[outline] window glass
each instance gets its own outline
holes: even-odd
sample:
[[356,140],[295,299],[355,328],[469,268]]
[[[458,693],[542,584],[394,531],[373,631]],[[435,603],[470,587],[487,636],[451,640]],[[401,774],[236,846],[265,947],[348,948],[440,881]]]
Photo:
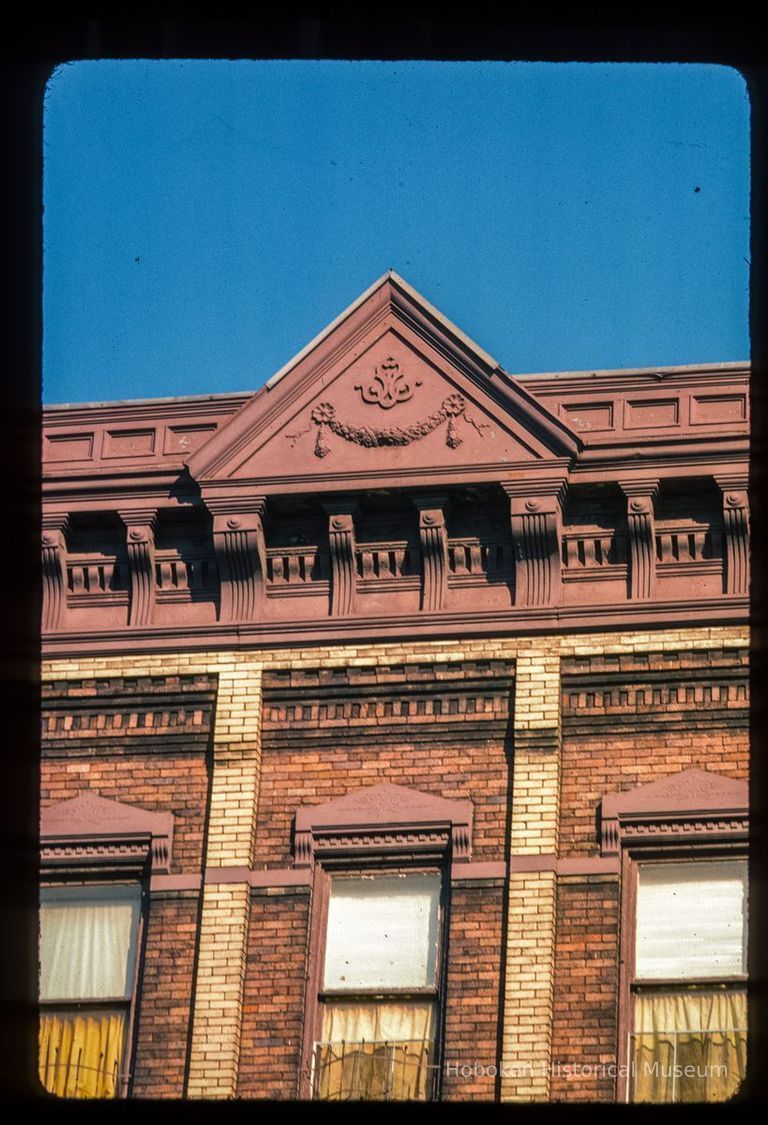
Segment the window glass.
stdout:
[[747,861],[708,861],[696,863],[644,864],[640,866],[637,893],[636,979],[668,979],[677,980],[730,976],[746,973],[746,929]]
[[376,988],[396,989],[430,987],[435,985],[440,884],[439,875],[418,874],[369,878],[334,878],[329,905],[324,982],[325,990],[358,990]]
[[722,1101],[736,1093],[746,1068],[746,993],[742,982],[727,981],[746,972],[747,864],[745,860],[704,860],[696,862],[642,864],[638,867],[633,1030],[630,1035],[633,1062],[630,1085],[631,1096],[635,1102],[699,1102]]
[[[428,1100],[435,1089],[435,1040],[437,1024],[437,955],[440,919],[439,908],[441,882],[439,874],[410,873],[365,877],[338,876],[332,879],[327,926],[323,988],[329,992],[342,992],[345,996],[323,999],[321,1040],[315,1044],[313,1060],[313,1096],[325,1100]],[[418,989],[432,990],[420,998],[408,994]],[[369,995],[373,989],[394,994],[384,997]]]
[[114,1098],[127,1089],[126,1042],[136,960],[141,894],[140,886],[43,887],[40,898],[40,999],[39,1074],[44,1087],[58,1096],[74,1098]]
[[40,924],[40,996],[43,1001],[74,999],[130,998],[133,982],[141,891],[139,887],[116,887],[99,886],[82,888],[42,888],[41,893]]

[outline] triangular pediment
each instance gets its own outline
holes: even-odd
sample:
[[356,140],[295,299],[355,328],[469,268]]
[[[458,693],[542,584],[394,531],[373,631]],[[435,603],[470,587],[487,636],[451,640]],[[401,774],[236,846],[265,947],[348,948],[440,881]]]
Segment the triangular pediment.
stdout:
[[579,448],[579,439],[485,353],[394,273],[388,273],[247,402],[229,422],[190,458],[187,469],[200,484],[257,481],[266,489],[319,487],[323,480],[417,480],[425,475],[461,478],[463,471],[497,467],[502,476],[520,467],[567,463]]
[[105,798],[95,794],[86,794],[45,807],[41,812],[41,837],[71,837],[75,838],[104,837],[124,834],[128,835],[171,836],[173,832],[173,815],[169,813],[159,813]]
[[707,812],[742,811],[748,808],[748,782],[725,776],[716,772],[697,769],[690,769],[621,793],[613,794],[604,798],[602,805],[604,819],[626,816],[639,816],[655,814],[688,813],[695,811]]
[[297,832],[320,828],[365,827],[406,824],[410,825],[467,822],[471,819],[471,805],[465,801],[452,801],[396,784],[384,783],[359,789],[321,805],[305,806],[297,810],[296,819]]

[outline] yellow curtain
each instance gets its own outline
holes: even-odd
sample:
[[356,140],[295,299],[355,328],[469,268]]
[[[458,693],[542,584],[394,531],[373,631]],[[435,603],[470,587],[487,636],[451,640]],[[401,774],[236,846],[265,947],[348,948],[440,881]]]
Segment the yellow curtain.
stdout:
[[721,1102],[734,1094],[746,1072],[746,993],[730,991],[701,991],[692,989],[679,993],[638,994],[635,998],[634,1078],[634,1100],[640,1102]]
[[316,1052],[315,1097],[327,1100],[426,1100],[431,1091],[434,1005],[430,1002],[411,1004],[368,1004],[342,1003],[325,1005],[323,1039]]
[[41,1014],[39,1046],[39,1070],[41,1081],[46,1089],[60,1097],[79,1098],[114,1098],[120,1093],[120,1072],[125,1034],[126,1013],[119,1011],[104,1012],[62,1012]]

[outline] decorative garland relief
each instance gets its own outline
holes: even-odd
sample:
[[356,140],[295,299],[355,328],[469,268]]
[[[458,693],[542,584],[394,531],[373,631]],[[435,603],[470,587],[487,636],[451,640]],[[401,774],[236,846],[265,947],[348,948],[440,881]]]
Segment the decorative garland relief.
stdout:
[[[490,424],[478,422],[468,414],[466,401],[460,393],[453,393],[444,398],[438,410],[429,416],[410,425],[390,427],[359,426],[346,423],[337,417],[336,408],[331,402],[320,402],[310,413],[311,422],[317,429],[314,448],[315,456],[322,459],[332,451],[327,438],[329,432],[346,441],[368,448],[388,446],[405,446],[423,438],[447,422],[445,441],[448,448],[455,449],[464,442],[455,424],[460,416],[483,437]],[[363,400],[370,404],[376,403],[384,409],[389,409],[398,403],[411,398],[414,392],[413,386],[405,381],[397,363],[391,359],[381,365],[384,377],[377,370],[373,380],[367,388],[358,383],[355,389],[360,390]],[[298,438],[311,431],[311,427],[285,435],[294,448]],[[421,386],[417,380],[414,386]]]

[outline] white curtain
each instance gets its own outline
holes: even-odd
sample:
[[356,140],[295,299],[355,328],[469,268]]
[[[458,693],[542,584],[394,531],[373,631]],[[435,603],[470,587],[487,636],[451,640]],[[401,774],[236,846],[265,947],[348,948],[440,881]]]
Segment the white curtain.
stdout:
[[133,982],[140,901],[140,887],[43,888],[41,892],[40,927],[40,999],[44,1001],[113,998],[130,998]]
[[661,1102],[722,1101],[736,1092],[746,1070],[746,993],[742,991],[720,990],[699,990],[694,988],[676,993],[639,994],[635,996],[635,1022],[633,1072],[635,1101]]
[[322,1037],[324,1042],[345,1043],[402,1042],[431,1040],[433,1036],[434,1004],[430,1002],[382,1003],[349,1003],[344,1002],[325,1005]]
[[326,1100],[426,1100],[433,1087],[435,1064],[433,1047],[435,1006],[433,1002],[367,1003],[344,1002],[325,1005],[322,1041],[315,1050],[314,1096]]

